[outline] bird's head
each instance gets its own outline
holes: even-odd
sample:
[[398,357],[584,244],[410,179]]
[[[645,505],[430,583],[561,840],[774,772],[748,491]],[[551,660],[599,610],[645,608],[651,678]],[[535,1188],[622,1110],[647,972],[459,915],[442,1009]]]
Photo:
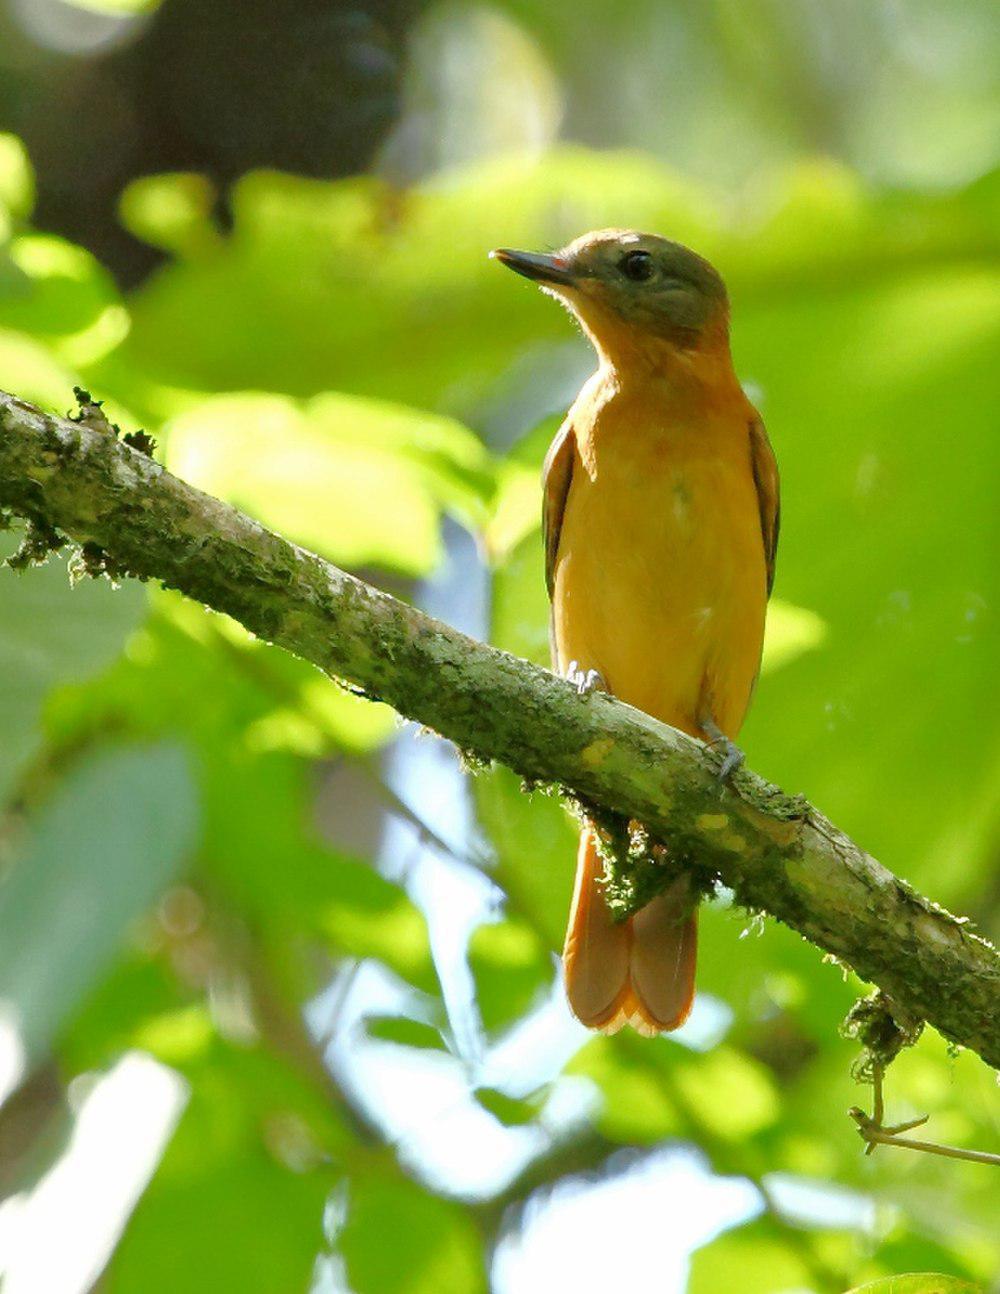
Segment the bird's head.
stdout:
[[651,234],[615,229],[586,233],[555,253],[533,253],[500,248],[490,255],[514,271],[539,283],[544,290],[564,302],[575,314],[600,353],[614,362],[634,352],[663,348],[690,351],[724,342],[728,335],[728,300],[724,283],[715,269],[704,259],[682,245]]

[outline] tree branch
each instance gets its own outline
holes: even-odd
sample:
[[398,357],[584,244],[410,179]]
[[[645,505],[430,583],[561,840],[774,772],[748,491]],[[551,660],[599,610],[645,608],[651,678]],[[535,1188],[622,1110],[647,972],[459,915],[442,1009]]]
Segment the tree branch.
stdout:
[[671,850],[667,859],[654,849],[639,863],[647,892],[669,877],[671,857],[709,870],[729,886],[742,906],[771,914],[878,986],[908,1017],[926,1019],[948,1038],[1000,1069],[1000,956],[993,946],[882,867],[805,801],[788,797],[747,770],[736,774],[733,787],[719,785],[716,757],[691,738],[603,694],[582,701],[572,686],[543,669],[483,645],[351,576],[270,531],[233,508],[185,484],[92,418],[79,422],[50,415],[0,392],[0,506],[82,544],[85,562],[117,573],[155,579],[238,621],[255,634],[311,662],[333,678],[447,737],[475,758],[503,762],[530,780],[558,783],[591,804],[640,822]]

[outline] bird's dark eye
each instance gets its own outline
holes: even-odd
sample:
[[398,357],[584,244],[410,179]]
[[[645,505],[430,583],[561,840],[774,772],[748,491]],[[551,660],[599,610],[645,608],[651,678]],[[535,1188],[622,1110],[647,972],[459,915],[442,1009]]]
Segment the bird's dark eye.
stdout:
[[621,260],[619,264],[622,272],[629,279],[636,282],[649,280],[654,272],[654,266],[653,259],[650,253],[640,250],[634,250],[627,253]]

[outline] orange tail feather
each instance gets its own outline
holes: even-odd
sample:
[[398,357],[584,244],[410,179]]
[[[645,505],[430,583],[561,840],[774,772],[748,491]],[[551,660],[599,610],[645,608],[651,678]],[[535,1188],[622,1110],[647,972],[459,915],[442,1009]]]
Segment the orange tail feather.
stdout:
[[697,937],[697,926],[686,878],[678,878],[674,885],[626,921],[614,921],[600,882],[603,870],[592,829],[585,829],[581,834],[573,899],[563,956],[567,995],[574,1014],[586,1025],[612,1034],[628,1024],[647,1037],[677,1028],[686,1020],[693,1003]]

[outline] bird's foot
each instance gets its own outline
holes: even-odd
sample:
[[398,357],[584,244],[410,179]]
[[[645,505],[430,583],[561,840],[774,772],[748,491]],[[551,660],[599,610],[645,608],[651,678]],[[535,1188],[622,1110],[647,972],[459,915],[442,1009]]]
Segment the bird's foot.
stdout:
[[567,668],[566,675],[567,680],[574,685],[579,696],[584,699],[589,698],[595,691],[608,691],[606,682],[600,672],[594,669],[584,670],[576,660],[571,660]]
[[745,761],[745,754],[739,746],[723,733],[714,720],[708,719],[701,723],[707,738],[706,745],[722,755],[722,761],[717,773],[718,780],[725,783],[731,776]]

